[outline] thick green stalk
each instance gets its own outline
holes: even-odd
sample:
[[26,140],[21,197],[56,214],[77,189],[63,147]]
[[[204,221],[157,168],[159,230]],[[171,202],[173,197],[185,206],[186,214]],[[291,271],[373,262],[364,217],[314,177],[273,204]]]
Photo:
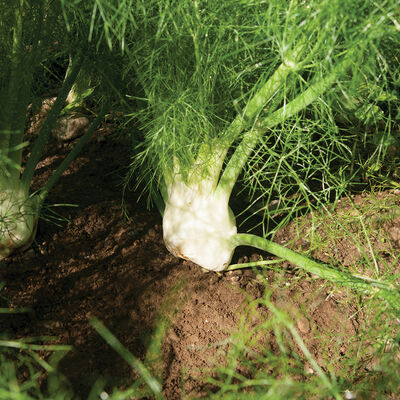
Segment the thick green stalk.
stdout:
[[295,71],[298,66],[297,64],[300,57],[303,46],[299,45],[286,58],[268,80],[247,103],[243,113],[238,114],[227,129],[226,132],[231,140],[234,141],[237,137],[263,108],[282,86],[290,72]]
[[197,184],[201,180],[208,183],[207,184],[211,193],[216,189],[220,175],[226,153],[226,146],[221,143],[203,143],[200,148],[196,160],[191,169],[190,180],[193,184]]
[[44,201],[48,193],[57,181],[68,166],[76,157],[78,155],[93,133],[98,127],[103,119],[107,110],[108,106],[107,104],[103,104],[99,113],[96,118],[91,124],[85,133],[80,139],[72,151],[69,152],[55,172],[54,172],[40,192],[40,199],[42,203]]
[[[225,157],[230,147],[234,141],[239,135],[253,120],[257,114],[261,112],[271,98],[277,93],[284,83],[288,75],[298,68],[298,63],[303,47],[302,45],[298,45],[286,58],[280,65],[268,80],[256,93],[248,102],[245,107],[243,112],[239,113],[229,126],[224,133],[228,140],[224,147],[220,146],[218,150],[219,154],[214,156],[219,160],[220,167],[219,171],[221,170]],[[244,135],[249,138],[250,143],[252,139],[248,136],[252,136],[252,133],[248,133]]]
[[248,132],[244,136],[228,163],[222,175],[217,189],[225,193],[229,197],[238,177],[248,158],[258,142],[262,135],[275,126],[282,123],[290,117],[296,114],[305,108],[313,102],[329,88],[334,84],[340,74],[346,71],[350,64],[349,59],[346,58],[326,77],[313,84],[293,100],[286,105],[282,107],[265,118],[256,122],[255,126]]
[[[18,67],[18,87],[14,95],[19,101],[12,111],[11,116],[13,120],[12,125],[12,134],[10,138],[9,147],[9,159],[20,167],[17,169],[13,169],[11,175],[13,179],[19,179],[21,173],[20,168],[22,161],[22,154],[24,146],[22,145],[24,133],[24,129],[26,118],[26,113],[31,97],[31,88],[34,77],[34,69],[41,54],[43,28],[45,19],[44,16],[45,1],[41,1],[36,8],[37,14],[35,18],[36,26],[34,33],[30,39],[33,42],[29,49],[22,47],[19,48],[20,53],[20,59]],[[24,45],[21,40],[20,46]],[[21,74],[25,74],[22,79]],[[24,6],[22,0],[21,5]],[[21,16],[16,17],[21,19]]]
[[64,105],[69,92],[75,81],[83,62],[83,55],[78,55],[74,61],[69,74],[64,81],[54,104],[49,112],[47,117],[41,128],[39,135],[34,144],[32,151],[21,178],[22,183],[25,187],[29,187],[37,164],[42,154],[44,148],[50,138],[50,134]]
[[370,295],[377,295],[385,300],[400,314],[400,291],[386,283],[368,279],[368,278],[363,279],[341,270],[335,269],[329,265],[317,262],[288,248],[258,236],[250,234],[235,234],[231,240],[235,246],[251,246],[263,250],[288,261],[309,273],[316,275],[333,283],[341,285],[345,287],[351,288]]
[[10,74],[8,87],[7,98],[2,100],[4,103],[4,108],[1,112],[3,121],[0,121],[0,150],[5,157],[10,157],[9,150],[10,152],[10,136],[16,133],[12,130],[14,111],[18,108],[19,98],[19,92],[18,88],[20,80],[19,68],[20,66],[20,59],[22,43],[22,5],[23,1],[20,1],[20,5],[15,11],[15,22],[13,32],[13,42],[10,67]]
[[19,179],[23,147],[21,144],[23,140],[26,112],[30,99],[30,94],[34,67],[36,66],[37,58],[40,54],[41,39],[43,26],[44,2],[40,2],[35,8],[36,12],[35,19],[36,27],[33,34],[30,35],[28,45],[24,41],[24,23],[29,24],[33,22],[28,20],[30,16],[25,15],[26,8],[27,6],[24,1],[19,1],[19,6],[15,9],[14,18],[12,44],[12,49],[9,67],[9,75],[8,88],[2,95],[3,108],[0,113],[1,114],[0,129],[0,151],[9,159],[9,167],[4,171],[10,180]]
[[218,192],[225,197],[228,202],[234,186],[241,171],[250,155],[256,146],[262,133],[259,129],[251,129],[244,134],[241,142],[231,157],[223,173],[222,174],[216,190]]

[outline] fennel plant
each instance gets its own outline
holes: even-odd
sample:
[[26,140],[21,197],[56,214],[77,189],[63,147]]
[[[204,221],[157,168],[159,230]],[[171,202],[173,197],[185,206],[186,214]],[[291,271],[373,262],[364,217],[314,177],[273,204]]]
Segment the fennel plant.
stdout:
[[[310,210],[341,195],[357,173],[352,162],[354,135],[348,114],[354,115],[354,109],[370,109],[369,129],[390,133],[392,113],[381,109],[375,98],[360,95],[360,88],[374,85],[386,93],[398,89],[398,66],[388,63],[390,50],[400,45],[399,7],[395,0],[379,2],[359,0],[224,1],[202,0],[156,1],[142,0],[137,3],[130,20],[136,29],[127,46],[130,62],[127,69],[136,85],[140,83],[141,95],[132,96],[143,105],[138,115],[144,139],[134,157],[128,179],[139,173],[139,184],[144,183],[162,212],[165,244],[172,254],[193,261],[207,270],[222,271],[229,267],[235,247],[245,245],[265,250],[322,277],[371,293],[381,291],[384,297],[398,299],[398,293],[378,282],[374,284],[309,259],[267,239],[271,219],[282,214],[290,215],[302,208]],[[263,236],[239,232],[229,202],[238,181],[241,188],[247,188],[251,205],[262,215]],[[360,130],[365,122],[365,113],[360,112],[354,116]],[[378,113],[383,113],[384,126],[378,123]],[[269,205],[274,201],[279,203],[274,212]],[[365,157],[375,157],[373,152]]]
[[[41,207],[49,191],[101,122],[106,112],[106,106],[102,106],[96,117],[83,136],[42,188],[34,193],[30,192],[31,181],[44,148],[60,115],[64,112],[68,95],[72,93],[77,83],[80,72],[88,69],[88,61],[97,75],[101,76],[100,62],[95,62],[100,54],[109,57],[102,46],[101,21],[90,20],[92,5],[87,3],[85,8],[76,2],[65,7],[62,1],[41,0],[37,1],[14,0],[0,2],[0,50],[2,54],[0,61],[0,260],[17,250],[28,248],[34,239]],[[28,106],[35,103],[43,94],[41,87],[45,67],[62,59],[66,60],[66,69],[68,60],[72,60],[68,67],[67,73],[57,93],[57,97],[40,129],[40,133],[33,144],[26,164],[22,165],[22,153],[27,144],[24,138],[25,127],[30,124],[27,115]],[[87,39],[92,31],[91,42]],[[101,99],[99,103],[107,103]]]

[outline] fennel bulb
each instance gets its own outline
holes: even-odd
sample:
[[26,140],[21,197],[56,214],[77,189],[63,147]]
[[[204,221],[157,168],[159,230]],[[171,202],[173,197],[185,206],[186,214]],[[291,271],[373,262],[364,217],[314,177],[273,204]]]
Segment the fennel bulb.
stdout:
[[40,200],[39,196],[30,197],[20,181],[12,183],[9,187],[5,188],[1,187],[0,194],[0,260],[4,259],[16,250],[24,250],[30,246],[33,241],[36,234],[40,204]]
[[167,189],[168,193],[163,218],[163,234],[166,247],[175,256],[190,260],[208,270],[219,271],[226,269],[232,258],[235,246],[230,239],[237,233],[235,218],[228,204],[226,197],[218,191],[210,191],[208,186],[203,180],[196,183],[185,183],[181,178],[176,177],[173,182]]
[[[98,6],[85,3],[85,7],[71,2],[28,1],[12,0],[7,2],[0,0],[1,17],[0,28],[0,117],[0,260],[19,249],[25,249],[34,239],[39,212],[48,193],[103,120],[111,97],[108,86],[112,79],[114,70],[120,80],[118,65],[115,60],[112,43],[119,30],[114,30],[109,34],[103,19],[93,18]],[[66,107],[65,103],[69,94],[81,103],[94,89],[81,91],[77,80],[84,81],[81,86],[91,81],[92,76],[96,77],[96,94],[107,87],[106,96],[98,96],[100,106],[97,116],[89,126],[87,118],[73,119],[66,127],[67,140],[75,138],[78,127],[80,139],[49,178],[42,188],[38,188],[36,195],[30,195],[30,188],[37,165],[58,121],[76,106],[75,102]],[[70,63],[64,79],[53,101],[49,102],[46,117],[33,143],[23,169],[23,152],[29,139],[24,136],[30,121],[26,120],[28,104],[36,104],[43,95],[54,89],[55,82],[47,74],[55,66],[60,66],[65,57],[70,57]],[[115,20],[115,8],[111,8],[106,16]],[[128,4],[121,15],[128,15]]]

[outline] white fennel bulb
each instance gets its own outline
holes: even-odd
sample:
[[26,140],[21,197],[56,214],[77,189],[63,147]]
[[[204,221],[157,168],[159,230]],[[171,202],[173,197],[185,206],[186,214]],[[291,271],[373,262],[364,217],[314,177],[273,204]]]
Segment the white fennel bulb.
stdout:
[[168,186],[168,198],[166,202],[163,218],[163,231],[165,244],[169,251],[174,255],[194,262],[207,270],[218,271],[224,270],[230,264],[235,247],[231,239],[237,232],[235,218],[228,205],[227,197],[214,190],[210,191],[210,184],[205,180],[195,183],[185,183],[178,177]]
[[39,196],[29,197],[22,185],[19,181],[13,183],[11,187],[5,188],[0,188],[0,260],[5,258],[16,250],[23,250],[30,246],[36,234],[37,222],[38,222]]

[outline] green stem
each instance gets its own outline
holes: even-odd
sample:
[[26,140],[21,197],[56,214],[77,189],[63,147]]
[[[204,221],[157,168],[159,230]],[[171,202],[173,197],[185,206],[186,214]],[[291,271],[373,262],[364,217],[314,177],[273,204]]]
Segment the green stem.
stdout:
[[226,145],[217,142],[212,144],[206,143],[202,144],[200,148],[196,159],[191,171],[192,173],[191,180],[194,185],[200,181],[207,181],[209,187],[209,191],[212,192],[216,189],[225,157],[226,155]]
[[[23,0],[21,0],[15,10],[13,27],[12,48],[10,63],[8,87],[2,95],[2,99],[4,103],[0,118],[0,150],[8,159],[8,165],[3,171],[1,175],[5,175],[11,182],[19,178],[21,170],[23,144],[22,146],[26,116],[26,112],[31,96],[31,88],[34,68],[37,64],[37,60],[41,55],[41,38],[43,27],[44,2],[40,2],[37,6],[30,6],[35,8],[35,17],[31,15],[29,8]],[[29,38],[29,42],[25,43],[23,38],[24,34],[24,22],[29,24],[33,23],[36,27],[33,34]],[[34,21],[28,21],[29,18],[34,18]]]
[[[42,37],[45,18],[44,15],[46,2],[42,2],[36,7],[36,14],[34,22],[36,26],[34,33],[30,39],[32,43],[29,50],[25,48],[20,48],[21,54],[21,59],[18,68],[19,73],[17,78],[19,83],[16,94],[15,94],[18,99],[18,103],[13,110],[12,118],[14,122],[12,128],[13,133],[10,138],[9,149],[9,159],[20,167],[12,171],[12,179],[19,179],[21,173],[20,168],[22,162],[22,154],[24,147],[22,144],[23,140],[27,108],[31,99],[31,89],[34,76],[34,70],[37,65],[38,58],[42,56],[41,52],[42,48]],[[24,0],[20,4],[24,7]],[[24,45],[21,38],[21,45]],[[24,73],[24,77],[20,76]]]
[[322,94],[335,82],[340,74],[347,70],[350,65],[350,58],[347,57],[326,77],[313,84],[307,89],[286,105],[282,107],[265,118],[258,121],[252,129],[244,135],[242,140],[235,151],[227,165],[222,175],[218,185],[218,189],[225,193],[229,197],[238,177],[248,158],[258,142],[262,135],[275,126],[283,122],[292,116],[296,114],[305,108],[318,98]]
[[95,120],[91,124],[85,133],[80,139],[76,145],[73,149],[64,159],[60,165],[53,174],[47,182],[40,192],[40,198],[42,204],[48,193],[61,176],[68,166],[76,157],[78,155],[93,133],[98,127],[103,119],[106,112],[108,108],[108,104],[103,104],[101,109]]
[[351,288],[370,295],[377,295],[387,301],[393,308],[396,312],[400,314],[400,291],[389,284],[367,278],[363,279],[360,277],[355,276],[350,273],[336,269],[327,264],[324,264],[313,260],[288,248],[258,236],[250,234],[237,234],[232,237],[232,241],[235,246],[251,246],[270,253],[278,257],[286,260],[309,273],[316,275],[333,283],[341,285],[345,287]]
[[21,178],[22,184],[28,188],[34,173],[37,164],[42,154],[43,150],[49,139],[51,131],[56,122],[59,115],[65,103],[68,94],[75,81],[83,62],[83,55],[78,55],[74,61],[69,74],[65,79],[54,104],[48,114],[46,119],[41,128],[39,135],[34,144],[32,151]]
[[22,1],[20,1],[20,5],[15,11],[15,22],[13,32],[13,41],[11,59],[9,82],[8,86],[7,97],[4,102],[5,106],[2,112],[3,115],[0,127],[0,150],[6,158],[10,158],[10,137],[15,133],[12,128],[13,124],[13,118],[15,111],[18,107],[19,100],[19,92],[18,87],[21,78],[19,72],[20,61],[22,42]]
[[243,136],[242,140],[231,157],[223,173],[222,174],[216,190],[228,200],[239,175],[247,160],[260,139],[261,133],[257,129],[253,129],[246,132]]
[[237,115],[228,128],[226,132],[233,142],[246,126],[252,121],[257,114],[261,112],[270,99],[276,94],[284,83],[288,75],[298,67],[297,63],[301,53],[303,46],[299,44],[293,51],[280,65],[270,78],[268,80],[248,102],[243,112]]
[[[238,114],[226,130],[224,135],[229,139],[224,148],[219,150],[221,163],[221,168],[226,155],[230,147],[234,141],[239,135],[253,120],[257,114],[259,114],[266,105],[282,86],[290,73],[298,68],[297,63],[304,45],[298,45],[286,58],[268,80],[247,103],[243,112]],[[254,136],[252,131],[244,134],[246,143],[239,150],[237,155],[232,162],[240,162],[240,171],[252,150],[249,145],[256,145],[257,140],[253,143]],[[232,190],[227,190],[228,198]],[[230,180],[227,173],[224,179]],[[233,173],[234,182],[236,182],[235,173]],[[224,183],[218,186],[224,187]]]
[[247,268],[258,267],[262,266],[279,264],[284,260],[280,259],[276,259],[272,260],[261,260],[253,262],[242,263],[229,265],[225,270],[226,271],[230,271]]

